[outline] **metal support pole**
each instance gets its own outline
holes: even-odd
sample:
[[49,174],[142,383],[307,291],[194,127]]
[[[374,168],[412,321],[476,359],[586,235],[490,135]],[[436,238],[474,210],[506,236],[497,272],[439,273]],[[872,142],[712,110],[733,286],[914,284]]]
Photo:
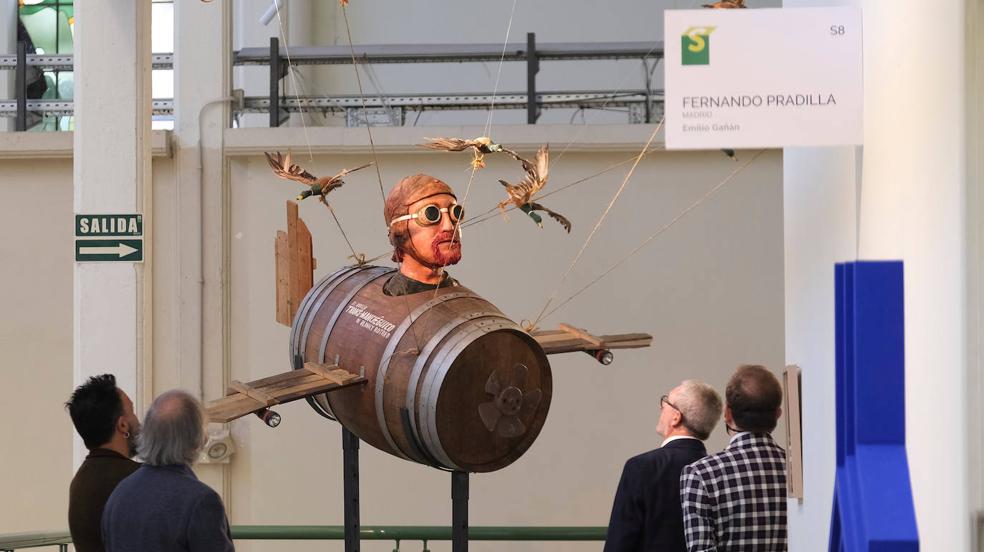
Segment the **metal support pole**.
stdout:
[[281,64],[281,60],[279,54],[279,39],[276,37],[270,37],[270,59],[269,63],[270,71],[270,100],[269,123],[269,127],[278,127],[280,124],[280,108],[279,103],[280,97],[279,92],[280,80],[282,75]]
[[527,47],[526,51],[527,67],[527,124],[535,124],[539,113],[538,105],[536,95],[536,75],[539,70],[539,62],[535,44],[535,33],[527,33]]
[[344,552],[358,552],[360,547],[359,535],[360,531],[359,486],[359,438],[343,426],[342,430],[343,448],[343,461],[344,527]]
[[27,131],[27,87],[26,43],[20,40],[17,44],[17,60],[15,82],[17,109],[15,123],[15,131]]
[[452,480],[452,552],[468,552],[468,511],[469,489],[469,476],[468,472],[454,471],[451,476]]

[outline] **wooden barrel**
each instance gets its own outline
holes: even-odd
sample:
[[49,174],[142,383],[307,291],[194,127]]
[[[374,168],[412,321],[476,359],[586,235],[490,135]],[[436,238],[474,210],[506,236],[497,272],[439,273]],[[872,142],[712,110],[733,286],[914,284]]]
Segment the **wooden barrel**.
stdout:
[[290,359],[298,355],[306,362],[335,363],[353,372],[363,368],[367,383],[314,397],[309,401],[318,412],[338,421],[370,445],[405,459],[442,468],[472,472],[487,472],[501,469],[518,459],[533,443],[545,421],[553,391],[550,365],[540,345],[493,305],[462,285],[393,298],[383,293],[383,285],[396,271],[391,268],[370,266],[342,268],[319,281],[304,298],[294,318],[290,336]]

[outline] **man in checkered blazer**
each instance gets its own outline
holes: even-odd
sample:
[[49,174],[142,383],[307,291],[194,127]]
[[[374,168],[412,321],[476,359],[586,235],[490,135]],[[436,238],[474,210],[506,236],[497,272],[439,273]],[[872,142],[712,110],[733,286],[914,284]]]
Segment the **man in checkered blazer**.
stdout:
[[724,417],[728,430],[733,434],[729,446],[721,452],[702,459],[684,468],[681,477],[681,497],[688,552],[783,552],[787,550],[786,481],[785,451],[771,436],[781,412],[782,390],[778,379],[764,367],[746,365],[739,368],[727,385]]

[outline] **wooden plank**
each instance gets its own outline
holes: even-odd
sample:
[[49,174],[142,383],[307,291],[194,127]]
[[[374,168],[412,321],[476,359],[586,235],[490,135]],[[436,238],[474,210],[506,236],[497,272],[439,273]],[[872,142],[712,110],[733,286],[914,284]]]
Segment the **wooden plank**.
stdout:
[[290,314],[288,288],[288,277],[289,257],[287,233],[283,231],[277,231],[277,236],[275,242],[276,290],[276,321],[286,326],[291,326],[293,318]]
[[[308,292],[313,286],[313,253],[312,236],[306,224],[302,219],[298,219],[296,230],[298,234],[296,241],[297,250],[292,268],[298,283],[295,287],[296,294],[293,298],[293,304],[296,305],[295,312]],[[290,315],[293,319],[294,312]]]
[[784,399],[784,412],[786,416],[787,456],[787,483],[788,497],[795,498],[802,502],[804,496],[803,481],[803,462],[800,390],[801,382],[801,369],[797,366],[791,365],[786,367],[783,373]]
[[288,308],[290,319],[292,320],[304,297],[313,285],[312,236],[307,226],[298,214],[298,204],[293,201],[287,201],[287,233],[288,267],[287,272],[288,286]]
[[286,372],[263,378],[250,382],[250,385],[261,388],[274,385],[278,382],[286,380],[292,380],[292,379],[308,375],[305,371],[291,370]]
[[559,323],[559,329],[592,344],[597,348],[604,348],[604,342],[598,338],[582,329],[574,327],[565,323]]
[[[235,393],[208,403],[206,410],[209,420],[218,423],[225,423],[275,404],[280,404],[366,382],[365,378],[342,369],[327,370],[327,376],[307,370],[294,370],[244,384],[235,380],[229,385]],[[335,365],[319,365],[330,368]]]
[[233,389],[238,392],[265,404],[265,406],[271,406],[278,403],[277,399],[258,389],[234,379],[229,385],[229,388]]
[[579,351],[589,351],[601,349],[616,349],[639,348],[651,346],[652,336],[644,333],[617,334],[594,336],[604,344],[600,347],[592,342],[588,341],[562,330],[545,330],[531,333],[531,337],[536,339],[546,354],[556,354]]
[[332,364],[332,365],[316,363],[312,362],[305,362],[303,366],[305,370],[310,372],[321,376],[327,378],[331,371],[337,368],[337,365]]
[[295,274],[295,260],[298,249],[297,241],[298,239],[297,226],[298,218],[298,204],[294,201],[286,201],[287,209],[287,232],[288,266],[287,272],[288,282],[288,308],[289,316],[293,317],[299,306],[299,302],[295,299],[299,292],[300,283]]
[[263,403],[244,395],[239,393],[209,402],[206,408],[206,413],[210,422],[219,423],[226,423],[237,418],[265,407]]

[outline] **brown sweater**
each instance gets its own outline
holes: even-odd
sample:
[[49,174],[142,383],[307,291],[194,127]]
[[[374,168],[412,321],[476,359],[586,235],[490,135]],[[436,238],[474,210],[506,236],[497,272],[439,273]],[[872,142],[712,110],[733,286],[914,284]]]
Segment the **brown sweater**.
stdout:
[[122,456],[117,452],[106,449],[97,448],[91,450],[75,475],[70,486],[68,519],[70,531],[76,552],[102,552],[104,549],[100,531],[102,514],[105,504],[118,483],[138,469],[140,464]]

